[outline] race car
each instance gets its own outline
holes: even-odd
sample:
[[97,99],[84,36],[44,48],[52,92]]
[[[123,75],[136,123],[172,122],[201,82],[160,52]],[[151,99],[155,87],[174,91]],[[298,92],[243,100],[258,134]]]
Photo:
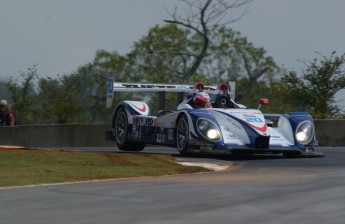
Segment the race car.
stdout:
[[[142,151],[146,145],[158,145],[176,147],[180,154],[184,155],[192,153],[218,153],[241,154],[281,154],[286,157],[311,156],[320,157],[324,155],[313,151],[317,142],[313,119],[307,112],[291,112],[284,114],[264,114],[258,109],[251,109],[234,101],[234,96],[229,83],[221,83],[216,86],[206,86],[200,82],[192,86],[185,85],[145,84],[114,83],[112,79],[108,79],[108,102],[112,100],[112,91],[157,91],[180,92],[189,92],[188,96],[179,104],[176,110],[160,110],[157,115],[151,115],[149,105],[140,101],[122,101],[115,107],[112,117],[112,131],[107,132],[107,139],[115,141],[118,148],[124,151]],[[260,99],[260,105],[268,105],[268,99]]]

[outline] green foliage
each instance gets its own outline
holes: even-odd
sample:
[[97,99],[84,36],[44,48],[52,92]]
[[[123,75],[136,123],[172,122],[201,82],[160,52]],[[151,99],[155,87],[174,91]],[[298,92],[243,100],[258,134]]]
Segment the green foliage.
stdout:
[[[131,71],[130,60],[128,57],[122,56],[115,52],[108,52],[104,50],[99,50],[96,54],[95,58],[93,62],[79,68],[77,73],[70,76],[71,79],[76,79],[72,77],[78,77],[77,81],[79,84],[78,90],[76,93],[77,99],[81,101],[86,110],[85,113],[87,117],[91,119],[92,122],[110,122],[113,108],[112,110],[105,107],[106,97],[106,77],[114,77],[117,82],[137,82],[139,78],[136,74]],[[114,105],[124,100],[129,98],[128,93],[116,93],[114,99]]]
[[42,79],[44,78],[39,79],[38,86],[38,106],[36,110],[39,115],[37,118],[36,123],[43,123],[47,124],[51,123],[55,124],[76,123],[83,123],[87,122],[87,118],[82,116],[83,112],[85,109],[81,103],[76,98],[79,88],[80,81],[78,82],[79,76],[72,76],[70,77],[64,76],[60,78],[60,77],[56,80],[50,78]]
[[[279,114],[288,112],[292,111],[296,111],[296,108],[289,104],[285,104],[285,89],[282,83],[273,80],[268,83],[264,81],[259,81],[255,84],[250,92],[244,96],[241,100],[236,102],[243,104],[249,108],[258,108],[260,99],[269,99],[269,105],[261,106],[260,110],[264,113],[274,113]],[[236,87],[239,92],[248,85],[250,81],[247,79],[241,79],[236,82]],[[302,109],[298,111],[303,111]]]
[[256,48],[252,43],[248,41],[246,37],[242,37],[240,33],[229,28],[224,27],[220,27],[212,32],[210,37],[211,41],[208,57],[203,65],[204,69],[208,71],[208,73],[212,75],[214,82],[217,83],[222,80],[230,80],[234,81],[245,78],[255,82],[259,78],[264,74],[268,75],[267,78],[271,78],[276,66],[272,58],[266,55],[266,51],[262,48]]
[[212,77],[214,83],[218,83],[223,80],[228,81],[233,81],[248,80],[248,82],[242,82],[243,85],[237,90],[236,100],[238,101],[247,95],[251,96],[254,92],[255,85],[257,85],[259,81],[264,81],[268,83],[273,82],[277,73],[277,67],[272,58],[273,57],[266,56],[266,51],[262,48],[258,48],[248,41],[246,37],[242,37],[240,33],[229,28],[224,27],[220,27],[213,31],[210,37],[211,42],[210,45],[209,54],[202,66]]
[[34,86],[34,81],[37,76],[37,66],[35,65],[27,69],[29,71],[26,73],[20,73],[23,80],[20,84],[19,81],[12,78],[7,84],[9,89],[11,93],[11,101],[15,104],[12,106],[12,110],[21,121],[21,123],[26,124],[32,123],[36,116],[35,111],[35,98],[36,98]]
[[[83,117],[82,113],[84,109],[80,101],[76,99],[76,93],[78,89],[78,84],[77,80],[71,80],[66,76],[57,79],[47,78],[39,78],[37,72],[37,67],[33,66],[32,68],[28,68],[28,72],[20,74],[24,80],[20,83],[16,80],[11,79],[8,84],[10,90],[12,95],[11,99],[14,104],[13,107],[13,112],[20,118],[21,124],[51,124],[74,123],[86,122],[87,118]],[[35,81],[39,83],[35,88]]]
[[[105,108],[106,94],[105,77],[112,76],[118,82],[127,82],[188,84],[192,85],[196,82],[201,81],[206,84],[216,84],[222,81],[250,80],[243,83],[245,88],[239,87],[241,95],[249,94],[254,91],[247,87],[257,82],[257,78],[252,76],[268,67],[273,69],[275,65],[271,58],[265,56],[266,52],[261,48],[256,48],[238,33],[230,29],[220,26],[209,33],[211,38],[207,55],[190,80],[186,83],[184,81],[185,76],[193,65],[198,54],[203,46],[202,37],[188,29],[180,28],[175,24],[167,24],[163,26],[156,26],[150,29],[147,34],[134,44],[132,51],[126,56],[120,55],[116,52],[108,52],[104,50],[97,50],[94,61],[79,68],[77,73],[63,76],[56,79],[49,78],[43,79],[38,78],[36,67],[31,68],[26,76],[26,84],[20,86],[12,82],[12,90],[16,108],[27,123],[45,123],[90,122],[109,122],[113,110]],[[124,92],[115,94],[114,105],[127,99],[147,101],[154,114],[158,111],[158,94],[146,93],[132,93]],[[166,93],[166,109],[175,109],[178,104],[176,94]],[[34,89],[34,79],[38,79],[38,87]],[[248,96],[244,101],[251,101]],[[254,101],[248,103],[254,106]],[[31,87],[31,92],[27,93]],[[24,100],[19,100],[20,96]]]
[[334,95],[341,89],[345,88],[345,71],[344,73],[345,54],[338,57],[334,51],[329,57],[323,56],[321,60],[316,58],[312,61],[306,63],[307,68],[299,73],[295,71],[288,71],[282,76],[281,80],[285,87],[285,99],[287,103],[294,105],[297,109],[309,111],[315,118],[335,118],[340,112],[340,108],[335,104]]
[[[174,24],[169,24],[161,27],[157,25],[149,30],[148,34],[135,43],[133,49],[129,55],[130,59],[132,74],[135,74],[138,78],[140,82],[149,83],[168,83],[177,84],[181,83],[186,84],[194,84],[194,82],[202,80],[204,83],[208,83],[209,79],[201,72],[197,72],[189,82],[185,83],[184,81],[184,77],[190,66],[192,66],[193,60],[199,47],[198,42],[194,41],[189,30],[179,28]],[[142,99],[152,99],[148,102],[154,113],[156,113],[158,109],[158,94],[143,93],[139,96]],[[172,94],[166,93],[166,108],[175,109],[177,105],[176,94]]]
[[[135,43],[134,47],[130,55],[131,67],[134,74],[141,78],[140,82],[157,83],[179,83],[183,82],[185,76],[194,62],[195,58],[203,44],[200,35],[191,33],[190,30],[180,28],[175,24],[169,24],[161,27],[156,26],[149,30],[148,35],[144,36],[139,42]],[[201,81],[206,84],[216,84],[220,82],[234,81],[242,79],[246,79],[251,82],[245,82],[246,86],[239,91],[243,96],[252,92],[251,89],[260,77],[266,74],[266,81],[272,79],[276,65],[271,57],[266,56],[266,51],[262,48],[256,48],[237,32],[225,27],[221,26],[210,32],[210,42],[208,52],[201,65],[193,75],[191,80],[185,84],[193,85],[196,81]],[[167,108],[176,108],[176,96],[171,96],[167,93]],[[155,103],[159,98],[155,96],[153,102],[149,102],[150,106],[157,106]]]
[[[331,118],[339,116],[341,111],[334,103],[334,94],[339,90],[345,87],[345,81],[343,68],[345,55],[338,57],[333,53],[329,58],[323,57],[322,60],[315,59],[307,64],[307,68],[299,74],[294,71],[285,71],[280,80],[277,79],[278,69],[274,61],[263,48],[257,48],[238,32],[223,26],[217,26],[207,32],[209,41],[207,53],[199,66],[188,81],[184,82],[185,76],[195,64],[195,59],[203,46],[202,36],[188,29],[180,28],[175,23],[150,28],[148,33],[135,43],[130,53],[124,56],[114,52],[109,52],[102,50],[97,51],[93,61],[79,68],[76,73],[55,78],[39,78],[37,72],[37,66],[30,67],[27,72],[21,74],[23,81],[12,80],[7,84],[12,95],[13,109],[25,124],[40,123],[55,123],[110,122],[113,109],[105,108],[106,94],[106,77],[113,76],[116,82],[123,82],[193,84],[200,81],[206,84],[216,85],[220,82],[236,81],[236,101],[251,108],[257,108],[260,97],[270,99],[270,105],[266,107],[261,107],[263,112],[274,113],[284,113],[290,111],[308,111],[317,118]],[[146,101],[155,115],[158,110],[158,94],[135,92],[119,92],[115,94],[114,105],[126,99]],[[177,105],[177,98],[175,93],[166,93],[166,109],[175,110]]]
[[149,30],[147,35],[134,44],[134,48],[130,54],[133,72],[141,78],[141,81],[145,81],[155,83],[179,83],[183,82],[185,73],[192,62],[192,58],[195,57],[195,53],[197,46],[194,46],[189,30],[179,28],[173,24],[169,24],[162,27],[157,25]]

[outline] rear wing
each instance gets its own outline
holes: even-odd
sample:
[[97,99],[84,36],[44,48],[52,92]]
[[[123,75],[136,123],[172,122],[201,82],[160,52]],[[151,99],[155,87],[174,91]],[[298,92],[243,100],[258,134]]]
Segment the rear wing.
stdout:
[[[107,108],[111,108],[114,96],[114,92],[170,92],[188,92],[188,93],[192,92],[195,86],[191,85],[177,84],[161,84],[127,83],[114,82],[114,79],[111,77],[107,77],[107,93],[106,104]],[[217,86],[204,86],[204,91],[210,94],[213,94],[217,88]],[[235,82],[228,82],[231,90],[231,98],[234,98],[235,94]]]

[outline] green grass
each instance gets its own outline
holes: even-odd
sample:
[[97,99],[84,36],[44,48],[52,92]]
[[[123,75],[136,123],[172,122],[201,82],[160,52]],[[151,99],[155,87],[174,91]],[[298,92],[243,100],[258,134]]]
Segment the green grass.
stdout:
[[106,179],[132,177],[145,176],[156,176],[189,173],[207,171],[205,168],[197,167],[187,167],[176,164],[173,157],[168,155],[133,153],[109,153],[87,152],[57,151],[33,150],[24,150],[0,149],[0,187],[17,186],[37,184],[55,183],[81,181]]

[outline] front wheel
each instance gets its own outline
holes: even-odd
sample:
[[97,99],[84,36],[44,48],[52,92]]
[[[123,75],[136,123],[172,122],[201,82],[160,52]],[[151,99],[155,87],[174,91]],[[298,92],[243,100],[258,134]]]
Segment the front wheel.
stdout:
[[141,151],[143,150],[145,146],[144,144],[136,143],[128,141],[129,126],[128,121],[126,110],[124,107],[121,107],[116,114],[114,126],[115,141],[119,149],[125,151]]
[[176,138],[177,146],[179,153],[183,155],[187,154],[188,149],[189,135],[189,129],[187,116],[183,114],[178,120],[176,128]]

